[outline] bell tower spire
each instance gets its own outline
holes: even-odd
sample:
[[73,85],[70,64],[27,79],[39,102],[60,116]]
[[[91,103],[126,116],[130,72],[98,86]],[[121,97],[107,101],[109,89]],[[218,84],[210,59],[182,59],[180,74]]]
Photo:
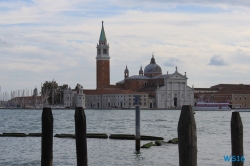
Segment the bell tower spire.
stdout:
[[106,46],[107,42],[107,41],[104,29],[103,24],[103,20],[102,22],[102,27],[100,36],[99,40],[99,44],[105,44]]
[[143,72],[142,67],[141,65],[139,72],[139,75],[142,76],[143,76]]
[[107,39],[105,33],[103,24],[103,20],[102,22],[102,27],[99,40],[99,45],[98,43],[96,49],[97,47],[96,65],[96,73],[97,80],[96,85],[97,83],[97,88],[101,88],[110,85],[110,63],[109,58],[110,60],[109,53],[109,44],[107,43]]
[[129,77],[129,71],[127,67],[127,64],[126,67],[124,71],[124,79]]

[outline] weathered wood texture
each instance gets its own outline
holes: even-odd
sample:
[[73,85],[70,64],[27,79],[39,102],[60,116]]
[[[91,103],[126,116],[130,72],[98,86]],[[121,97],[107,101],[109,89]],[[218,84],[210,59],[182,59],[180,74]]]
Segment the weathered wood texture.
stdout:
[[75,110],[75,128],[76,146],[77,162],[77,166],[86,166],[88,165],[87,156],[87,142],[86,125],[86,118],[83,107],[76,107]]
[[41,140],[42,147],[41,152],[42,150],[41,161],[41,166],[52,166],[53,160],[53,117],[51,109],[52,108],[48,108],[44,107],[43,109],[42,116],[42,142]]
[[192,107],[188,105],[183,105],[185,106],[182,106],[181,112],[178,124],[178,139],[179,159],[179,166],[197,166],[197,139],[196,124],[194,116],[192,109]]
[[136,111],[135,116],[136,114],[136,121],[135,119],[136,124],[135,129],[136,129],[135,134],[136,132],[135,139],[135,144],[136,152],[139,153],[140,151],[140,106],[136,106]]
[[232,166],[244,166],[244,161],[241,161],[241,159],[243,155],[243,125],[241,120],[240,113],[238,112],[232,112],[231,121],[231,142],[232,152],[232,156],[239,156],[239,161],[237,157],[237,160],[233,162],[232,161]]

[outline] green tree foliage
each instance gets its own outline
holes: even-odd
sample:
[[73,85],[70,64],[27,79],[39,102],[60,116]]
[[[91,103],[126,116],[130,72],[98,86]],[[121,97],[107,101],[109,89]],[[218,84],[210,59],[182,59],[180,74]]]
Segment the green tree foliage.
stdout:
[[75,88],[76,92],[77,91],[80,89],[77,87],[81,86],[78,82]]
[[67,89],[68,87],[68,85],[66,84],[60,85],[60,87],[56,81],[45,81],[47,82],[43,83],[41,95],[45,96],[47,93],[48,97],[49,95],[48,102],[51,106],[52,102],[52,94],[54,90],[54,104],[63,104],[63,91]]

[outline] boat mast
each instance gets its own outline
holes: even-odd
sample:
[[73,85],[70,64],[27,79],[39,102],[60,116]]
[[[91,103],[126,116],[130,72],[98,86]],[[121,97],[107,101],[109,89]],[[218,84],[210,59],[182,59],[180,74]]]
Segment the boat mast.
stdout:
[[23,88],[22,98],[23,96],[23,108],[24,106],[24,92],[25,90]]
[[54,80],[53,78],[52,85],[52,105],[54,105]]

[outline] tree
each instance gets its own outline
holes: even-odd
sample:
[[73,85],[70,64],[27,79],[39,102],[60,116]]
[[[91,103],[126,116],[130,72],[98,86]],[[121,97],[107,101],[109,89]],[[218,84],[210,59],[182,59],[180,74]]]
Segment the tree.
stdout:
[[[55,98],[53,99],[56,99],[56,90],[58,87],[58,83],[55,82],[57,81],[47,81],[43,84],[42,88],[42,92],[41,92],[43,96],[47,95],[49,96],[48,99],[49,104],[52,104],[52,94],[54,90],[54,96]],[[45,93],[48,92],[48,94]]]
[[78,82],[75,88],[76,92],[77,91],[80,89],[77,87],[81,86]]

